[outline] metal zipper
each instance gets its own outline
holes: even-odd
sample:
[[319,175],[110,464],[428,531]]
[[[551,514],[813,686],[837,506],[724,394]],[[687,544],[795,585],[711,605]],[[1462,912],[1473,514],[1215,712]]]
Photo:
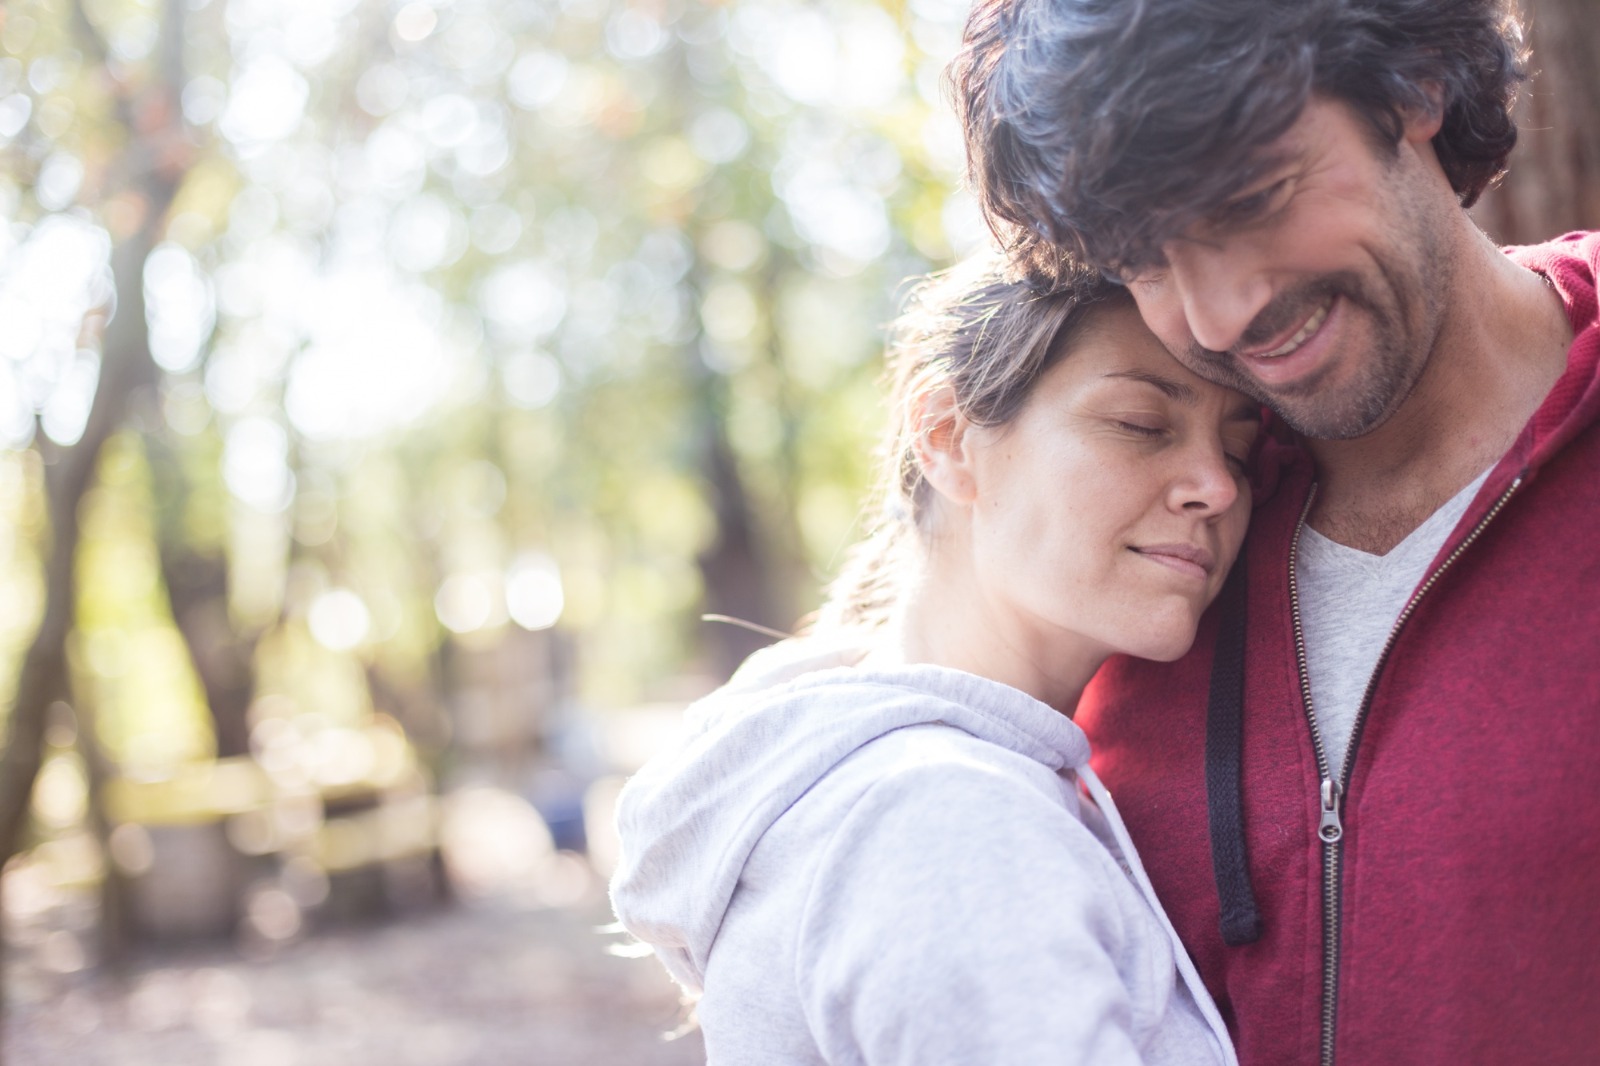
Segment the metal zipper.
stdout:
[[1493,520],[1523,483],[1523,475],[1517,476],[1468,535],[1417,588],[1398,617],[1378,657],[1359,706],[1339,778],[1333,779],[1313,709],[1297,585],[1297,558],[1300,539],[1318,490],[1314,483],[1300,515],[1290,547],[1289,564],[1289,588],[1295,646],[1303,701],[1319,772],[1319,822],[1317,834],[1322,844],[1323,870],[1323,949],[1320,1066],[1333,1066],[1339,972],[1341,919],[1342,809],[1364,724],[1381,673],[1400,633],[1421,600]]
[[1318,769],[1320,814],[1318,836],[1323,843],[1323,948],[1320,1056],[1321,1066],[1333,1066],[1333,1026],[1336,1001],[1338,967],[1339,841],[1342,837],[1339,786],[1332,778],[1326,753],[1314,712],[1298,594],[1297,563],[1300,540],[1319,487],[1313,484],[1299,517],[1291,543],[1289,557],[1289,590],[1294,640],[1303,704]]

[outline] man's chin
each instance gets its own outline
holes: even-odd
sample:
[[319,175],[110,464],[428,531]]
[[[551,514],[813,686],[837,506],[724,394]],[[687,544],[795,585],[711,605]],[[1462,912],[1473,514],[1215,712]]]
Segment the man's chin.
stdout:
[[1260,399],[1282,421],[1299,435],[1312,440],[1339,441],[1359,439],[1379,430],[1392,416],[1399,405],[1390,406],[1372,402],[1370,398],[1350,398],[1341,403],[1330,394],[1316,397],[1291,397],[1268,396]]

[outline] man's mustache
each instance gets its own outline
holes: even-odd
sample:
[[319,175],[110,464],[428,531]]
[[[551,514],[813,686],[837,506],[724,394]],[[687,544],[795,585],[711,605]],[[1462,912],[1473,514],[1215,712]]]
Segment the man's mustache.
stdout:
[[1256,316],[1241,334],[1235,346],[1225,351],[1207,349],[1197,343],[1191,344],[1188,355],[1196,362],[1217,365],[1236,365],[1241,351],[1258,349],[1304,321],[1314,311],[1325,304],[1334,296],[1341,295],[1358,304],[1365,304],[1359,280],[1352,275],[1342,273],[1322,276],[1299,284],[1276,295]]

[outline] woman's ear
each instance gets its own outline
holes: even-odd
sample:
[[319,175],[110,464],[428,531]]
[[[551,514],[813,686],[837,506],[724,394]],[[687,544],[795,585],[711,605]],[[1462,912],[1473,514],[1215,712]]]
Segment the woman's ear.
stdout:
[[972,465],[972,440],[969,432],[975,427],[960,411],[954,391],[949,385],[942,385],[921,394],[911,412],[914,427],[913,448],[924,478],[939,495],[958,505],[971,504],[976,498],[976,482]]

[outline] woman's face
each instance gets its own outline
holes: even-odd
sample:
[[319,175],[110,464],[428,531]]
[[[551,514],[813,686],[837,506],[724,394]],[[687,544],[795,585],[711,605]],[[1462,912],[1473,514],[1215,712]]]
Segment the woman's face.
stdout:
[[1258,407],[1242,395],[1200,379],[1172,359],[1130,306],[1119,305],[1094,311],[1058,362],[1040,378],[1018,416],[1001,427],[967,429],[972,559],[977,587],[1009,641],[1047,653],[1073,637],[1088,641],[1087,651],[1171,661],[1189,650],[1201,613],[1217,594],[1243,540],[1251,504],[1244,466],[1260,428]]

